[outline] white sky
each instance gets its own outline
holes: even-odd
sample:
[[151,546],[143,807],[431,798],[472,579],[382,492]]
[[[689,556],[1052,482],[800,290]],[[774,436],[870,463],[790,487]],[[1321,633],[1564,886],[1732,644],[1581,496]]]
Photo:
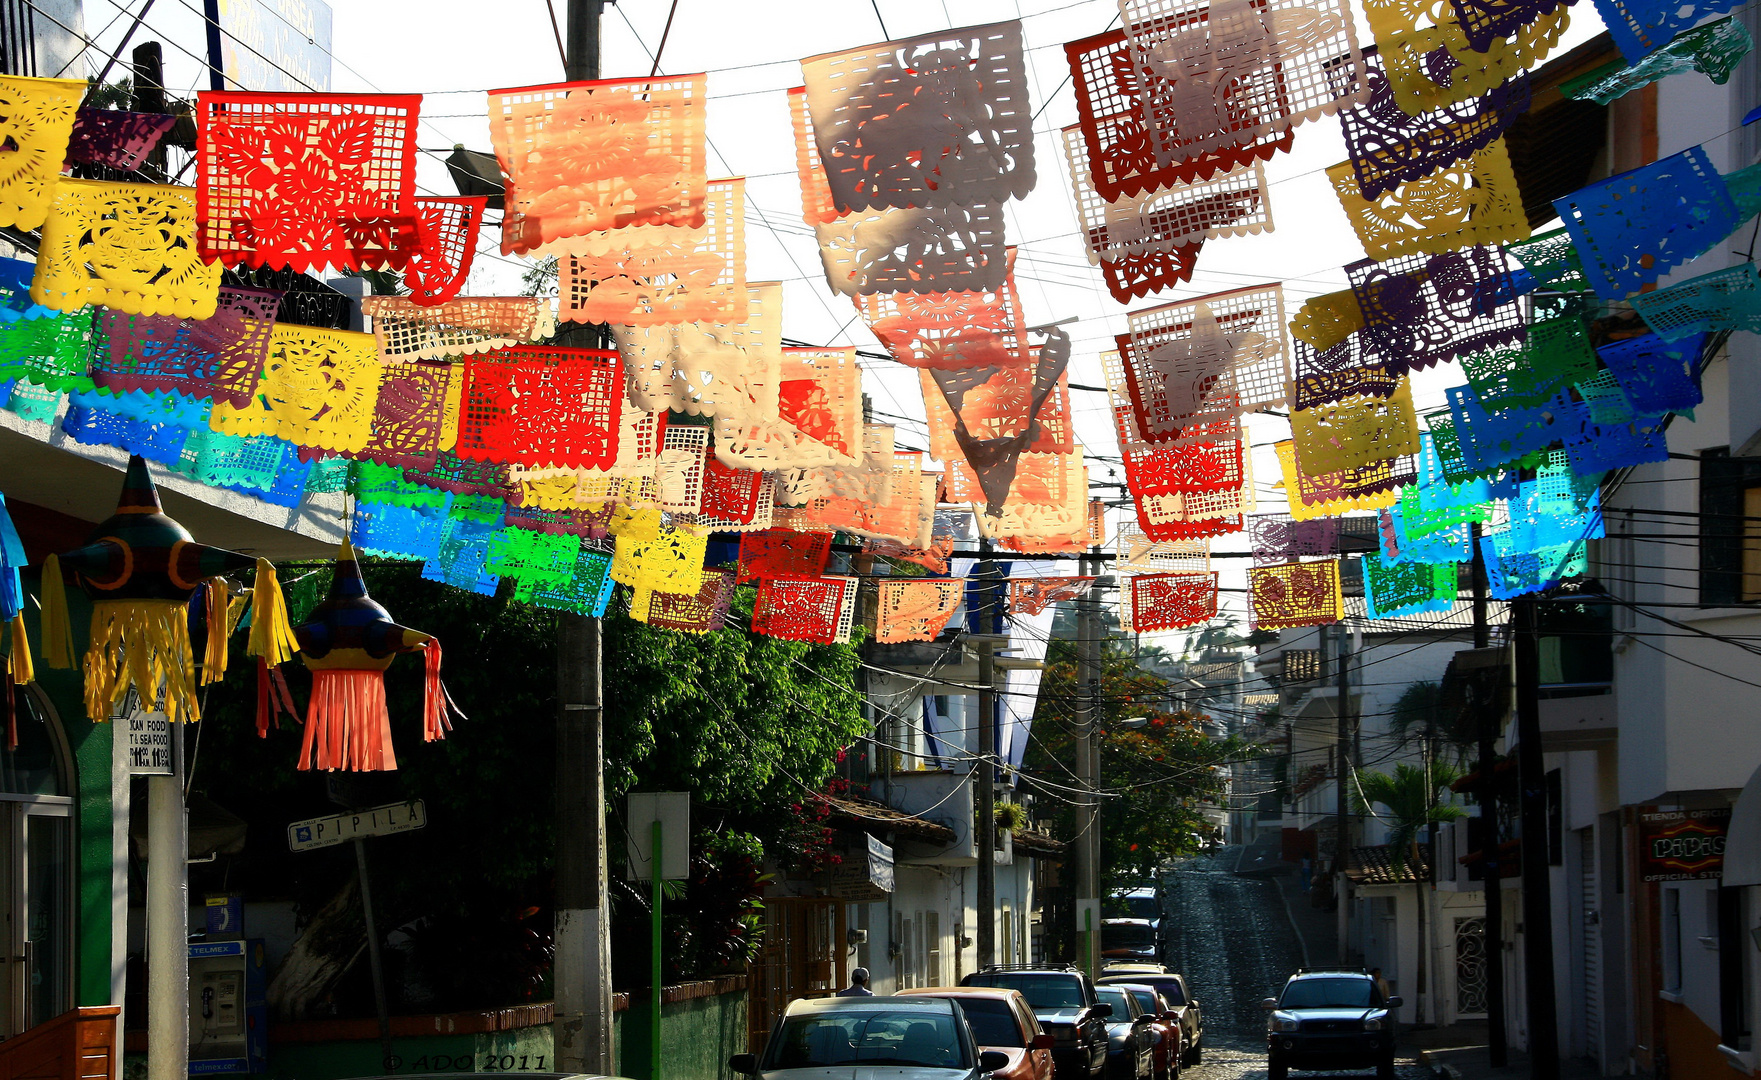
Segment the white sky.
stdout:
[[[1008,203],[1008,241],[1019,249],[1015,276],[1027,319],[1032,324],[1075,317],[1071,382],[1103,386],[1099,355],[1125,327],[1128,307],[1114,302],[1080,243],[1059,131],[1077,120],[1062,43],[1104,31],[1118,13],[1113,0],[778,0],[736,5],[721,0],[680,0],[659,70],[664,74],[708,71],[710,174],[747,177],[747,278],[785,282],[785,335],[816,344],[879,347],[846,301],[826,288],[812,231],[802,221],[785,89],[802,83],[799,58],[942,29],[1020,18],[1024,26],[1035,110],[1037,187],[1025,200]],[[562,81],[562,67],[544,0],[502,0],[494,5],[460,0],[335,0],[333,91],[425,93],[420,143],[418,186],[437,195],[456,193],[441,158],[457,143],[488,152],[485,90]],[[1327,118],[1298,127],[1293,149],[1268,162],[1273,232],[1206,242],[1191,283],[1130,305],[1139,308],[1262,282],[1282,281],[1291,313],[1308,297],[1345,287],[1343,266],[1364,256],[1323,171],[1346,157],[1337,119]],[[607,7],[602,24],[602,76],[647,75],[668,14],[668,0],[626,0]],[[166,81],[173,94],[206,86],[200,0],[161,0],[131,44],[155,38],[166,44]],[[887,361],[867,361],[863,380],[877,410],[915,419],[897,422],[900,447],[927,448],[917,373]],[[1122,480],[1105,393],[1072,391],[1076,430],[1089,455],[1093,480]],[[1285,420],[1253,415],[1248,425],[1262,510],[1284,509],[1271,443],[1289,436]],[[466,293],[484,296],[517,292],[522,261],[498,255],[499,229],[487,229]],[[85,0],[87,33],[103,48],[114,49],[132,15],[121,15],[123,0]],[[1414,375],[1415,399],[1421,410],[1443,405],[1442,388],[1464,382],[1456,364]],[[1579,2],[1555,56],[1602,31],[1595,5]],[[1244,587],[1246,560],[1218,560],[1224,588]],[[1220,537],[1217,551],[1245,550],[1243,537]],[[1245,615],[1245,597],[1225,592],[1223,605]],[[1359,43],[1370,41],[1359,16]],[[553,0],[560,20],[566,0]]]

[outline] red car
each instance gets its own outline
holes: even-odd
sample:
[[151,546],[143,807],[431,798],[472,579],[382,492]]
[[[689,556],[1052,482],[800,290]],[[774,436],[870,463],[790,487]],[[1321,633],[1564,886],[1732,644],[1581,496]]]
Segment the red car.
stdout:
[[941,987],[900,990],[896,996],[934,996],[952,999],[961,1009],[981,1051],[999,1051],[1009,1055],[1009,1065],[992,1073],[996,1080],[1053,1080],[1052,1035],[1042,1033],[1033,1009],[1019,990],[987,987]]
[[1153,985],[1133,983],[1113,983],[1112,985],[1132,995],[1146,1014],[1156,1018],[1147,1025],[1162,1035],[1154,1049],[1154,1080],[1179,1080],[1182,1065],[1187,1053],[1178,1009],[1166,999],[1162,991]]

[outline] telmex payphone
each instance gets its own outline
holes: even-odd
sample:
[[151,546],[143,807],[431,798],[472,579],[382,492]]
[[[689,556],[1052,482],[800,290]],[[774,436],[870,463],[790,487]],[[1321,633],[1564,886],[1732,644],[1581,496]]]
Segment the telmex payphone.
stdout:
[[263,1072],[266,1068],[266,976],[263,940],[244,938],[238,935],[240,908],[236,897],[210,897],[208,911],[208,940],[189,945],[189,1075],[236,1075]]

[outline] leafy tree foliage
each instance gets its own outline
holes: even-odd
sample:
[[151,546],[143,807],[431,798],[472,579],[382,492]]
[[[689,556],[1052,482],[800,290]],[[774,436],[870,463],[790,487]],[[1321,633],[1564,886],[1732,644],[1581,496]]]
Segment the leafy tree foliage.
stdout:
[[[357,806],[419,797],[427,801],[427,829],[369,843],[373,888],[383,930],[407,925],[413,950],[446,948],[401,983],[431,996],[406,1005],[437,1008],[506,1004],[546,993],[555,799],[556,615],[509,598],[476,596],[422,579],[415,564],[369,561],[363,568],[370,590],[398,622],[435,634],[445,646],[444,682],[463,715],[443,742],[421,742],[422,661],[414,656],[397,660],[385,678],[399,768],[395,773],[341,775]],[[816,646],[751,635],[734,628],[702,636],[659,630],[612,613],[604,621],[605,742],[611,870],[623,872],[622,795],[629,790],[691,790],[699,848],[679,914],[692,918],[693,934],[676,949],[675,965],[727,966],[734,955],[708,931],[748,920],[745,897],[704,900],[701,917],[688,916],[691,889],[757,888],[751,839],[770,845],[794,823],[790,807],[830,778],[839,752],[861,732],[855,646]],[[306,914],[320,908],[355,871],[349,846],[293,855],[284,841],[289,821],[336,812],[325,775],[295,770],[300,731],[283,729],[258,739],[253,721],[256,695],[240,631],[233,638],[231,678],[208,689],[192,787],[248,820],[246,853],[193,869],[193,891],[241,891],[251,899],[292,899]],[[283,567],[296,618],[328,590],[329,566]],[[613,917],[645,926],[644,889],[617,889]],[[296,702],[303,708],[311,681],[297,661],[285,668]],[[618,939],[643,949],[648,935],[634,926]],[[371,1011],[359,999],[343,994],[343,1010]]]
[[[1210,738],[1199,728],[1204,716],[1170,710],[1167,681],[1139,667],[1128,641],[1108,639],[1099,664],[1097,739],[1102,796],[1099,835],[1103,892],[1150,877],[1161,863],[1194,852],[1216,832],[1203,813],[1203,805],[1225,797],[1222,765],[1248,752],[1237,740]],[[1049,650],[1033,731],[1035,737],[1023,761],[1026,772],[1060,786],[1041,792],[1040,807],[1051,804],[1057,835],[1068,840],[1076,835],[1076,820],[1068,789],[1076,786],[1076,739],[1079,701],[1075,649],[1068,641],[1054,639]],[[1129,730],[1120,721],[1142,717],[1145,725]]]

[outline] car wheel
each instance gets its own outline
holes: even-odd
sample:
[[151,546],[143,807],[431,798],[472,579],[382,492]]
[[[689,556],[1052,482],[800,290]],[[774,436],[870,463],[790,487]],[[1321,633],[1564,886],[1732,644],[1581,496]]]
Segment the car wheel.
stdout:
[[1395,1065],[1392,1053],[1386,1058],[1382,1059],[1377,1065],[1377,1080],[1395,1080]]
[[1270,1059],[1268,1063],[1268,1080],[1288,1080],[1288,1066],[1284,1061],[1277,1059]]

